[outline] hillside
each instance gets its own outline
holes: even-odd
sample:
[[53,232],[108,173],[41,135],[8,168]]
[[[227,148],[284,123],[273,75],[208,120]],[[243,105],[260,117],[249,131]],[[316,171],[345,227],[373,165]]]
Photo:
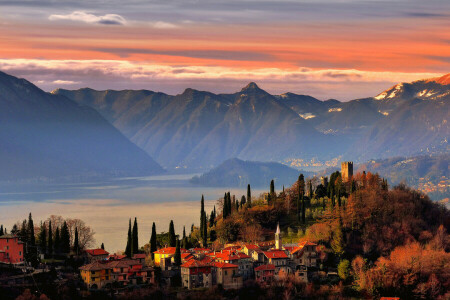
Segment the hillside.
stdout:
[[379,173],[383,177],[388,178],[389,182],[393,185],[403,182],[430,195],[431,198],[438,200],[450,196],[450,168],[449,170],[450,154],[441,154],[443,155],[410,157],[408,158],[400,157],[371,161],[358,165],[357,170],[361,172],[365,170],[375,173]]
[[128,140],[115,128],[93,109],[87,106],[83,106],[61,95],[52,95],[41,90],[29,82],[0,72],[0,142],[2,146],[0,150],[0,180],[49,179],[61,179],[65,177],[76,179],[95,176],[147,175],[160,173],[164,170],[148,155]]
[[268,187],[273,178],[278,186],[284,185],[289,186],[296,181],[300,173],[301,172],[281,164],[272,162],[268,163],[249,161],[244,161],[234,158],[226,161],[217,167],[205,173],[200,176],[196,176],[191,179],[191,183],[202,186],[225,187],[246,187],[248,183],[255,187]]

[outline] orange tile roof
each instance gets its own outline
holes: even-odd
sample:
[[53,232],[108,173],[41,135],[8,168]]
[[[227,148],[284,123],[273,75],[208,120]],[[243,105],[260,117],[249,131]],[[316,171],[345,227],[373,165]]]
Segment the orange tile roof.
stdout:
[[[156,254],[175,254],[176,250],[176,247],[165,247],[167,248],[162,248],[154,252]],[[189,251],[183,248],[180,248],[180,252],[183,253],[188,253]]]
[[280,250],[273,250],[269,251],[264,251],[264,255],[268,258],[271,259],[284,258],[288,258],[288,257],[284,251]]
[[256,245],[252,244],[246,244],[245,247],[246,248],[250,250],[255,250],[260,248]]
[[181,265],[181,267],[186,268],[192,268],[207,267],[211,267],[211,265],[209,263],[192,259],[193,260],[190,260]]
[[96,249],[89,249],[85,250],[85,252],[93,256],[105,255],[109,255],[109,252],[106,251],[100,248]]
[[272,264],[265,264],[267,265],[262,265],[258,267],[257,267],[253,270],[257,271],[270,270],[275,270],[275,266]]
[[228,268],[238,268],[238,265],[227,263],[216,262],[212,262],[211,265],[217,268],[223,268],[221,269]]

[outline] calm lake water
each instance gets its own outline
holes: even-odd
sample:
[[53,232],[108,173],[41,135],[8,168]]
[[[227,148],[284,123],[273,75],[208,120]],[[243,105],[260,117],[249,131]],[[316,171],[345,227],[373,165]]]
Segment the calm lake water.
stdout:
[[[13,224],[28,217],[28,212],[32,213],[35,224],[46,219],[51,215],[60,215],[66,218],[78,218],[83,220],[95,230],[95,246],[100,246],[103,241],[107,251],[113,252],[125,249],[129,218],[138,217],[139,241],[140,246],[148,242],[150,238],[152,222],[156,223],[157,232],[168,231],[170,219],[174,221],[176,232],[181,234],[184,225],[188,233],[193,222],[198,226],[200,215],[200,203],[201,195],[205,195],[205,210],[209,214],[218,199],[228,190],[240,200],[241,195],[246,194],[246,188],[239,189],[233,188],[212,188],[193,186],[188,181],[194,174],[187,175],[172,175],[132,178],[124,178],[105,181],[79,184],[18,184],[0,185],[0,222],[10,230]],[[264,191],[261,189],[252,189],[252,195],[256,196]]]

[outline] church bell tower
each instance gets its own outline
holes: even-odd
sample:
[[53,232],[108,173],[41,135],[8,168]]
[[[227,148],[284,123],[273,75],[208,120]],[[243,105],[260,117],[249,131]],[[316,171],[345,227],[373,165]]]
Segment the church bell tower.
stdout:
[[277,225],[277,229],[275,235],[275,249],[280,250],[282,250],[283,246],[282,248],[282,241],[281,234],[280,230],[279,223]]

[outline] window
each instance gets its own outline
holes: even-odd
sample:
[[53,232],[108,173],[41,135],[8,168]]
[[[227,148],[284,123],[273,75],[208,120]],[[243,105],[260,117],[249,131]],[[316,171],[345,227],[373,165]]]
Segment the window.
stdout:
[[19,256],[22,256],[22,253],[23,252],[19,251]]
[[225,275],[227,275],[227,271],[225,271]]
[[6,249],[9,250],[9,246],[7,246]]

